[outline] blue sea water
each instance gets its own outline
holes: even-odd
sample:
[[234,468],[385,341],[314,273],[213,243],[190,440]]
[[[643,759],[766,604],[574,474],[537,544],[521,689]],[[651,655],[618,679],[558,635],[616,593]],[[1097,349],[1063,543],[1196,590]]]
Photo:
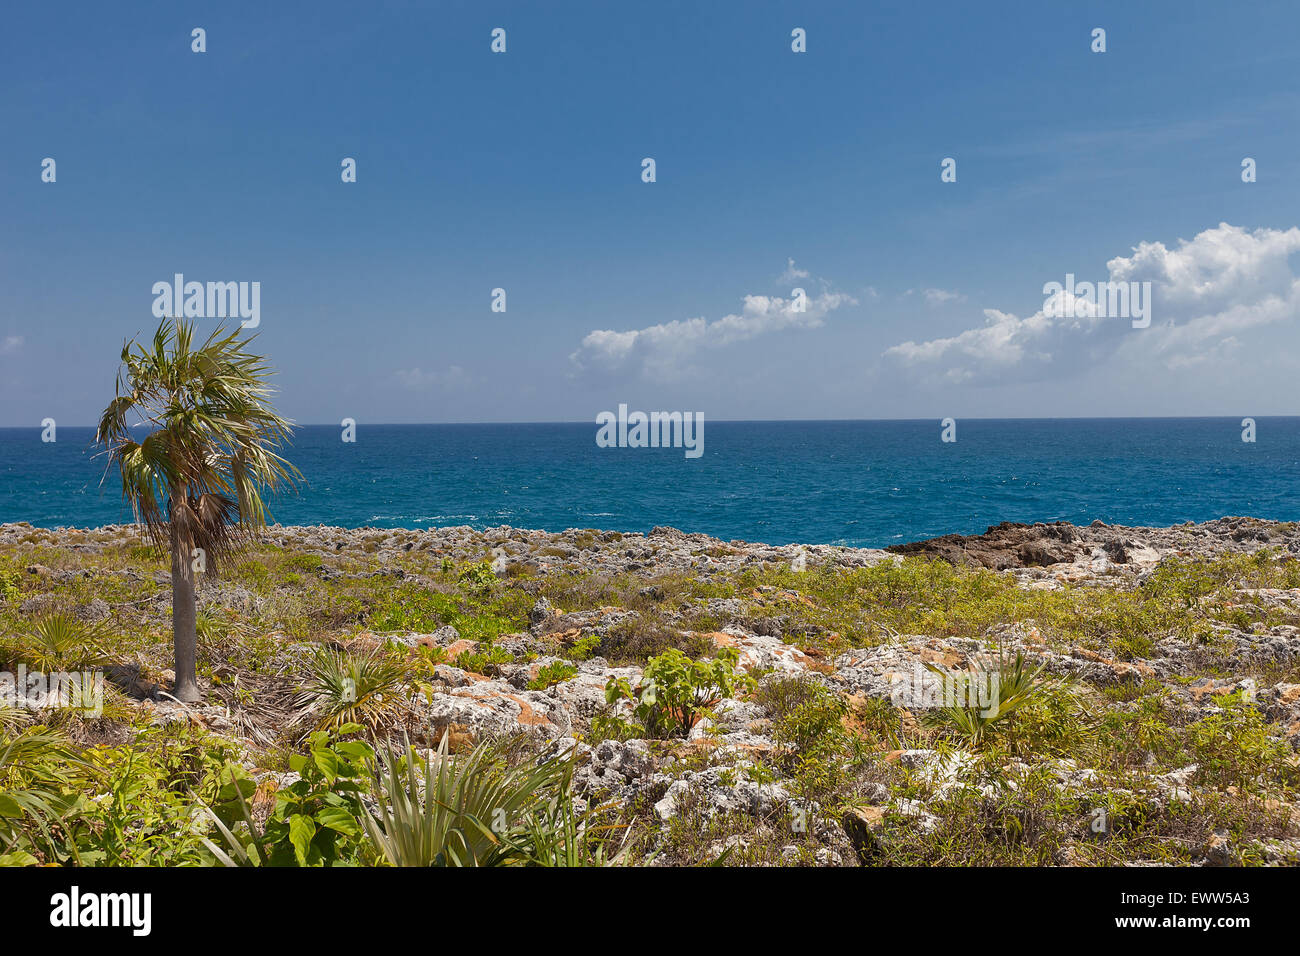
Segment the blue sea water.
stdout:
[[[355,444],[343,443],[337,426],[301,426],[287,455],[307,478],[299,494],[274,500],[272,512],[280,523],[413,528],[466,524],[479,528],[501,525],[558,530],[572,527],[640,531],[665,524],[728,539],[880,546],[953,532],[977,533],[1000,521],[1072,521],[1164,526],[1232,514],[1300,520],[1300,418],[1257,418],[1257,442],[1242,442],[1240,419],[961,420],[955,443],[942,443],[938,421],[706,422],[703,457],[688,460],[681,449],[600,448],[595,443],[595,424],[359,425]],[[59,427],[56,443],[42,443],[39,429],[0,429],[0,522],[25,520],[39,526],[92,526],[130,520],[115,474],[103,481],[105,460],[93,458],[90,428]]]

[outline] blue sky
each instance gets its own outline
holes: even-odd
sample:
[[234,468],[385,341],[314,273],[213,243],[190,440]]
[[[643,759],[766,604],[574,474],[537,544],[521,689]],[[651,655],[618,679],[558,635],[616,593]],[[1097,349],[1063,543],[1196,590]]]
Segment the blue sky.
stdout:
[[[152,285],[182,271],[188,280],[261,282],[261,347],[279,369],[280,409],[301,423],[586,420],[621,403],[730,419],[1292,414],[1300,361],[1300,72],[1300,6],[1293,3],[467,3],[174,3],[9,5],[0,43],[0,427],[91,423],[109,399],[121,341],[154,327]],[[1095,282],[1114,274],[1154,283],[1153,324],[1042,322],[1043,285],[1071,274]],[[358,182],[340,182],[341,158],[357,159]],[[789,309],[796,283],[811,297],[807,313]],[[207,53],[191,53],[191,28],[207,30]],[[492,28],[507,30],[507,53],[489,51]],[[942,158],[957,159],[957,182],[940,182]],[[807,30],[807,53],[790,51],[792,28]],[[1090,52],[1092,28],[1106,29],[1106,53]],[[41,182],[42,158],[57,160],[57,182]],[[1241,182],[1242,158],[1256,159],[1257,182]],[[507,312],[489,310],[495,287],[507,289]],[[642,158],[655,158],[657,182],[641,182]]]

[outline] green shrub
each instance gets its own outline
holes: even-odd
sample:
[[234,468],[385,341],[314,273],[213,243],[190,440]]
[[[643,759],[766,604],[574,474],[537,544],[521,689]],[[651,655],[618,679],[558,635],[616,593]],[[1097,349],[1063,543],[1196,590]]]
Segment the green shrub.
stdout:
[[554,685],[568,680],[577,675],[578,671],[576,667],[571,664],[556,661],[539,668],[537,677],[529,682],[529,689],[541,691]]
[[1223,701],[1222,709],[1186,727],[1186,737],[1192,755],[1198,767],[1195,779],[1199,783],[1225,789],[1231,785],[1250,793],[1276,791],[1279,785],[1288,789],[1296,785],[1297,770],[1287,759],[1292,755],[1285,741],[1269,734],[1269,726],[1255,707],[1237,694]]
[[490,561],[482,561],[463,568],[458,575],[458,584],[468,592],[480,597],[490,594],[497,583],[497,576]]
[[599,634],[592,633],[578,638],[571,645],[568,653],[572,660],[588,660],[594,656],[601,643],[602,639]]
[[194,807],[219,796],[225,778],[244,775],[238,747],[186,724],[180,728],[153,728],[139,733],[127,744],[111,748],[92,748],[84,753],[93,773],[74,785],[92,788],[95,798],[79,798],[76,813],[64,819],[65,849],[80,865],[121,866],[153,866],[184,865],[205,862],[202,840],[206,828],[196,827]]
[[378,632],[397,631],[432,632],[444,624],[451,622],[459,612],[457,601],[452,596],[410,585],[405,585],[387,594],[370,612],[367,619],[368,626]]
[[487,676],[494,676],[499,673],[500,667],[513,661],[513,656],[504,648],[489,643],[485,643],[480,645],[472,651],[463,652],[457,656],[453,662],[454,666],[470,672]]
[[704,709],[721,699],[730,696],[738,683],[746,680],[734,671],[739,656],[736,648],[722,648],[715,659],[693,660],[675,648],[649,660],[636,686],[631,686],[625,678],[611,678],[606,687],[606,702],[611,705],[625,699],[633,702],[633,713],[649,737],[661,739],[687,735]]
[[14,734],[15,723],[0,714],[0,856],[13,854],[9,861],[20,864],[36,862],[101,866],[194,864],[204,862],[203,829],[195,826],[194,803],[216,797],[223,776],[239,772],[236,747],[185,724],[180,730],[153,728],[138,732],[128,744],[79,750],[66,737],[38,725]]
[[526,626],[526,596],[522,592],[508,591],[493,600],[487,592],[477,591],[468,596],[449,595],[409,583],[387,593],[371,610],[367,617],[369,627],[378,632],[395,631],[429,633],[444,625],[452,625],[464,639],[479,641],[490,641]]
[[16,603],[21,595],[21,574],[15,570],[0,568],[0,603]]
[[260,833],[247,800],[253,789],[251,781],[234,778],[209,815],[224,841],[224,847],[205,839],[205,847],[224,865],[327,866],[365,862],[362,818],[367,814],[361,798],[367,789],[374,752],[364,741],[335,739],[362,731],[361,725],[339,725],[334,736],[322,730],[309,736],[309,754],[290,757],[290,766],[301,778],[275,793],[275,806]]
[[779,747],[777,760],[782,769],[791,775],[805,796],[820,797],[835,792],[846,780],[847,759],[856,750],[856,741],[843,724],[848,713],[847,703],[842,696],[811,680],[795,678],[769,680],[767,696],[775,712],[771,737]]

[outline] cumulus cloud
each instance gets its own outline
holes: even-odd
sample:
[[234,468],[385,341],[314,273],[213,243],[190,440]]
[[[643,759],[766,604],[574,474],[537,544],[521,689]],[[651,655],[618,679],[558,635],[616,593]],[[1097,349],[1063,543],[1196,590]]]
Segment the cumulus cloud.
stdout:
[[9,336],[0,341],[0,355],[3,355],[15,353],[20,349],[24,342],[23,336]]
[[471,376],[460,366],[453,365],[442,371],[431,370],[427,371],[420,368],[399,369],[394,372],[394,376],[398,383],[407,389],[420,390],[434,388],[451,389],[464,386],[471,381]]
[[1156,347],[1172,361],[1187,357],[1204,346],[1222,347],[1240,333],[1261,325],[1296,319],[1300,314],[1300,279],[1294,272],[1289,258],[1300,249],[1300,228],[1246,230],[1222,222],[1217,228],[1200,233],[1190,242],[1180,241],[1179,248],[1170,251],[1161,243],[1141,243],[1132,257],[1111,259],[1108,265],[1114,280],[1154,282],[1157,320],[1167,311],[1170,320]]
[[1288,259],[1300,249],[1300,228],[1247,230],[1224,223],[1169,248],[1160,242],[1141,242],[1130,256],[1112,258],[1107,264],[1108,275],[1100,281],[1151,283],[1152,326],[1134,330],[1130,318],[1111,315],[1087,298],[1076,299],[1063,292],[1050,296],[1042,309],[1025,319],[996,309],[983,309],[984,324],[951,337],[897,344],[883,353],[887,361],[953,383],[986,383],[1036,380],[1075,372],[1109,358],[1122,346],[1144,349],[1170,369],[1179,369],[1228,358],[1242,346],[1240,335],[1253,327],[1300,318],[1300,282]]
[[740,312],[711,321],[701,317],[659,324],[636,330],[593,330],[584,337],[578,349],[569,356],[577,372],[600,372],[639,371],[648,377],[661,380],[671,380],[681,374],[685,365],[702,350],[722,348],[764,335],[791,329],[814,329],[822,326],[825,315],[841,306],[857,304],[857,300],[847,294],[825,291],[816,296],[807,295],[801,311],[796,299],[762,295],[746,295]]

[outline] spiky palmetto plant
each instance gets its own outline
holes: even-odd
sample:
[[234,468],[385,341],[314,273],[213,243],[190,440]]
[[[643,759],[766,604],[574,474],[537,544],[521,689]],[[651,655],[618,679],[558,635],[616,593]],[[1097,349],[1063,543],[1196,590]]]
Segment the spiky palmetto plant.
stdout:
[[[970,747],[978,747],[1012,715],[1059,684],[1041,678],[1045,665],[1030,668],[1020,651],[1013,659],[1001,650],[993,668],[969,672],[951,671],[930,663],[924,664],[927,669],[944,679],[948,686],[965,691],[966,701],[933,709],[923,716],[922,723],[931,727],[952,729],[965,738]],[[987,685],[988,699],[972,703],[970,689],[980,688],[981,681]]]
[[307,726],[308,730],[336,730],[345,724],[359,723],[372,734],[380,734],[402,704],[401,690],[407,673],[402,660],[380,651],[356,656],[334,648],[321,647],[309,661],[304,685],[294,699],[301,709],[294,722]]
[[51,613],[36,619],[15,645],[8,648],[10,654],[33,669],[44,672],[80,670],[102,666],[106,663],[104,645],[108,638],[108,631],[97,623],[80,620],[67,613]]
[[374,788],[377,808],[362,820],[378,857],[395,866],[481,866],[514,865],[530,861],[526,845],[564,839],[562,828],[532,814],[550,798],[568,799],[571,765],[567,755],[560,758],[509,766],[499,745],[480,742],[471,753],[461,756],[448,755],[448,738],[445,734],[437,751],[425,762],[408,743],[401,755],[381,749]]
[[[195,571],[213,572],[254,537],[268,518],[262,492],[293,486],[300,473],[276,452],[291,438],[291,423],[279,416],[269,404],[271,370],[262,357],[246,350],[251,339],[239,340],[239,330],[216,329],[199,345],[195,341],[193,324],[178,319],[164,319],[148,343],[128,342],[123,347],[115,397],[103,413],[95,441],[107,447],[108,467],[119,467],[124,497],[150,540],[158,547],[171,550],[175,663],[174,697],[187,703],[201,700],[195,672],[196,630]],[[138,442],[131,431],[138,424],[151,430]]]

